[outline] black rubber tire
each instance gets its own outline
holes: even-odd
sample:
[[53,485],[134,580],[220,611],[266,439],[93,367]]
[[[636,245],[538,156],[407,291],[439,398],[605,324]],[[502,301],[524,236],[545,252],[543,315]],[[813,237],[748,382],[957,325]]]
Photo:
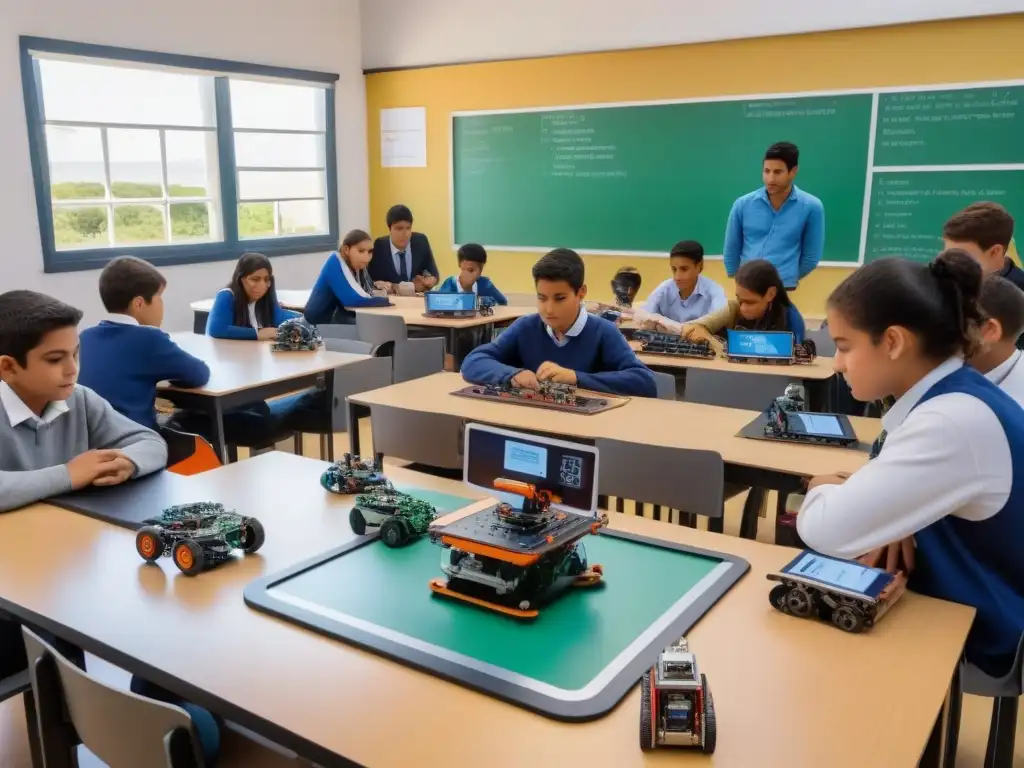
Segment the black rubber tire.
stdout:
[[243,551],[247,554],[251,554],[256,552],[262,547],[265,542],[265,530],[260,521],[255,518],[248,518],[245,522],[245,529],[242,544]]
[[786,597],[790,589],[783,584],[778,584],[772,588],[769,594],[769,601],[772,606],[783,613],[789,613],[786,604]]
[[384,521],[380,527],[380,537],[382,542],[390,548],[398,548],[404,545],[407,539],[401,521],[393,517]]
[[810,617],[815,611],[815,601],[813,595],[808,591],[801,587],[795,587],[790,589],[787,598],[787,612],[794,616],[805,618]]
[[641,681],[641,698],[639,728],[639,737],[641,750],[648,751],[655,748],[652,714],[652,674],[649,669],[643,675]]
[[[206,566],[206,561],[205,554],[201,546],[191,539],[183,539],[176,543],[172,551],[172,555],[175,562],[181,572],[188,576],[192,576],[196,575],[204,570]],[[178,559],[177,552],[182,547],[188,548],[192,556],[192,564],[187,568],[181,566]]]
[[702,672],[701,679],[703,690],[705,711],[703,717],[703,737],[701,749],[704,754],[713,754],[715,750],[717,742],[717,724],[713,700],[710,690],[707,683],[706,677]]
[[365,535],[366,529],[366,522],[364,516],[358,508],[353,508],[350,512],[349,519],[351,528],[357,536],[361,536]]
[[[136,539],[136,548],[138,553],[145,561],[150,563],[155,562],[164,554],[164,545],[161,529],[154,526],[147,526],[142,528],[137,532]],[[150,537],[155,541],[156,545],[154,551],[147,555],[143,550],[142,542],[144,537]]]
[[861,612],[855,608],[841,605],[832,613],[831,620],[835,626],[846,632],[854,634],[862,631],[865,625],[865,618]]

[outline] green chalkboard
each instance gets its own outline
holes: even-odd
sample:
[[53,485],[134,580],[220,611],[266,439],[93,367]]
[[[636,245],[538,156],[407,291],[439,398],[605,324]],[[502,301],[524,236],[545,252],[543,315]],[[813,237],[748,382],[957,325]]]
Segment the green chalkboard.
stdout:
[[966,164],[1003,164],[1024,162],[1024,86],[1015,86],[879,94],[874,166],[942,166]]
[[837,96],[724,101],[455,116],[453,131],[454,216],[456,241],[508,247],[571,247],[587,250],[667,252],[678,239],[699,239],[709,254],[721,254],[728,212],[736,198],[761,186],[761,159],[767,146],[776,141],[792,141],[800,147],[802,162],[797,184],[822,199],[826,212],[826,261],[854,262],[858,260],[872,107],[871,93]]
[[865,262],[888,256],[901,256],[927,262],[942,248],[941,232],[943,224],[950,216],[973,202],[984,200],[1000,203],[1010,211],[1024,212],[1024,168],[1017,170],[930,171],[923,170],[890,172],[874,172],[873,177]]

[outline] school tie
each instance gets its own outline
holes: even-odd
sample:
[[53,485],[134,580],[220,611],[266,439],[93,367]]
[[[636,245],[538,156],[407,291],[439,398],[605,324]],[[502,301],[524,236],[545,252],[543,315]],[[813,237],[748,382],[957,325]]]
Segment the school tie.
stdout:
[[[883,448],[887,433],[885,429],[883,428],[871,446],[871,450],[869,456],[869,460],[877,457]],[[892,397],[888,397],[879,402],[882,416],[891,408],[895,401]]]
[[406,256],[406,252],[403,250],[397,253],[399,261],[399,277],[402,282],[408,281],[408,277]]

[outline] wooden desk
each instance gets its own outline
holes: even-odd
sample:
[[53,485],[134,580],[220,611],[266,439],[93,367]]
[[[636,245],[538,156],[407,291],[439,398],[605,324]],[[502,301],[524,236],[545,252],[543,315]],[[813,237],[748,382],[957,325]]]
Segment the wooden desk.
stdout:
[[[286,309],[303,312],[310,296],[311,290],[297,290],[279,289],[277,293],[279,303]],[[205,334],[208,317],[214,302],[213,298],[191,302],[190,307],[194,314],[194,334]]]
[[[223,430],[223,414],[228,409],[322,384],[329,391],[333,391],[335,369],[369,357],[365,355],[333,352],[321,349],[311,352],[272,352],[270,342],[224,340],[187,332],[170,333],[172,340],[189,353],[207,362],[211,371],[210,381],[202,388],[186,389],[165,384],[158,387],[158,395],[182,407],[195,408],[211,415],[214,425],[214,446],[223,460],[227,453]],[[329,415],[333,406],[330,398],[324,398]]]
[[[643,753],[638,746],[639,691],[635,689],[608,717],[580,725],[553,721],[256,612],[243,605],[242,588],[255,578],[279,571],[351,538],[347,520],[351,498],[326,494],[317,482],[324,463],[274,452],[192,478],[199,498],[224,501],[264,522],[268,540],[259,553],[193,578],[181,576],[167,559],[153,567],[141,563],[130,531],[44,504],[0,516],[0,607],[82,646],[86,651],[143,676],[326,767],[346,765],[442,767],[451,765],[453,754],[485,756],[491,768],[564,766],[570,763],[627,768],[673,764],[776,767],[829,765],[833,768],[917,765],[943,704],[974,613],[970,608],[908,594],[871,633],[853,637],[822,623],[783,616],[768,605],[766,574],[787,563],[794,551],[614,513],[611,528],[740,555],[752,569],[693,629],[688,638],[714,693],[719,726],[718,749],[713,758],[671,750]],[[388,475],[396,482],[473,498],[466,486],[388,466]],[[373,584],[351,584],[338,588],[373,590]]]

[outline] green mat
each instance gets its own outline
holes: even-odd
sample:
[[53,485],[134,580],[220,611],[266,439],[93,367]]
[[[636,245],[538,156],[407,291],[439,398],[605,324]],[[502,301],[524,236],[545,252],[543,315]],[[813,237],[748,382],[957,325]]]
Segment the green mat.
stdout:
[[392,550],[374,541],[287,580],[268,590],[269,596],[287,601],[289,597],[382,627],[562,689],[582,689],[693,587],[722,563],[718,559],[601,535],[588,537],[585,542],[590,562],[604,565],[606,584],[592,589],[574,589],[543,610],[537,619],[527,622],[433,595],[427,586],[430,579],[441,576],[441,548],[423,538],[404,548]]
[[406,487],[396,483],[396,489],[414,496],[431,504],[435,507],[439,516],[443,516],[464,508],[476,502],[476,500],[462,497],[455,495],[421,489],[414,487]]

